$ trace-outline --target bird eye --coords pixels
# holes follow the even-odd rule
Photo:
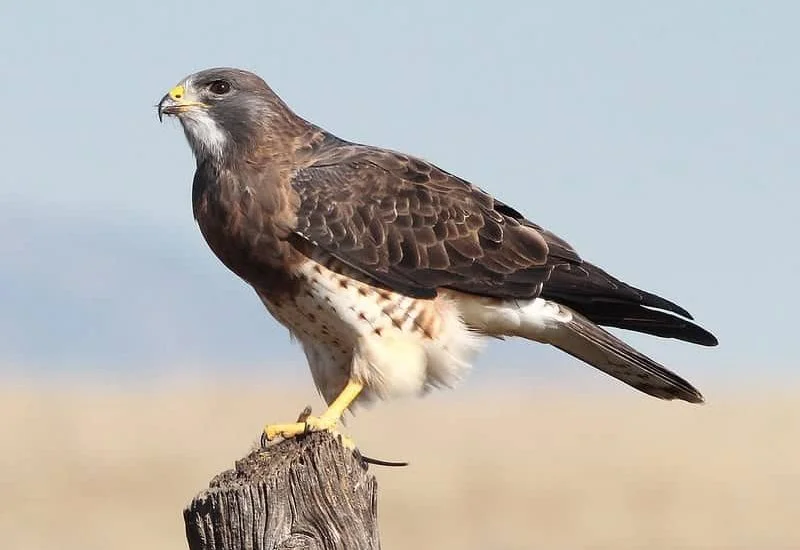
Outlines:
[[[223,80],[215,80],[208,85],[208,89],[215,95],[223,95],[227,94],[230,90],[231,86],[230,82]]]

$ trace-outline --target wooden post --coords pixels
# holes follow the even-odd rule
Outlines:
[[[280,549],[375,550],[380,548],[377,520],[377,483],[358,454],[343,448],[337,437],[327,433],[313,433],[299,438],[286,440],[266,448],[259,448],[237,462],[234,469],[222,472],[211,481],[208,489],[197,495],[183,512],[189,550],[276,550]]]

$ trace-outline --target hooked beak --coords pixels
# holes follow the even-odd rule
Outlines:
[[[195,101],[188,97],[186,89],[183,85],[178,85],[173,88],[162,98],[157,107],[159,121],[163,122],[163,115],[176,116],[182,113],[195,108],[204,108],[208,106],[204,103]]]

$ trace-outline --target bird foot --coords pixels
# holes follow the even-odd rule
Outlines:
[[[265,427],[262,439],[263,444],[279,437],[291,438],[314,432],[326,431],[339,436],[344,446],[351,450],[355,449],[355,445],[351,439],[338,433],[335,428],[344,413],[357,397],[363,389],[363,383],[350,379],[338,396],[321,416],[315,417],[311,415],[311,408],[307,406],[298,418],[297,422],[288,424],[273,424]]]
[[[324,414],[318,417],[311,415],[311,408],[307,406],[299,416],[297,422],[282,424],[270,424],[265,427],[263,437],[267,442],[272,441],[280,437],[286,439],[304,435],[309,433],[326,431],[339,437],[344,447],[350,450],[355,450],[355,442],[350,438],[340,433],[336,428],[338,422],[338,418],[331,415]]]
[[[311,416],[311,407],[307,406],[299,416],[297,422],[286,424],[275,424],[267,425],[262,434],[261,445],[264,449],[269,442],[279,438],[289,438],[301,436],[313,432],[326,431],[336,436],[344,448],[355,453],[364,463],[377,465],[398,467],[407,466],[409,462],[401,461],[389,461],[371,458],[361,454],[356,447],[354,440],[336,430],[337,418],[333,418],[324,414],[320,417]]]

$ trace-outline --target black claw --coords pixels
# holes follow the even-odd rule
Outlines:
[[[311,417],[312,410],[311,406],[307,405],[303,410],[298,417],[297,422],[305,422],[310,415]]]

